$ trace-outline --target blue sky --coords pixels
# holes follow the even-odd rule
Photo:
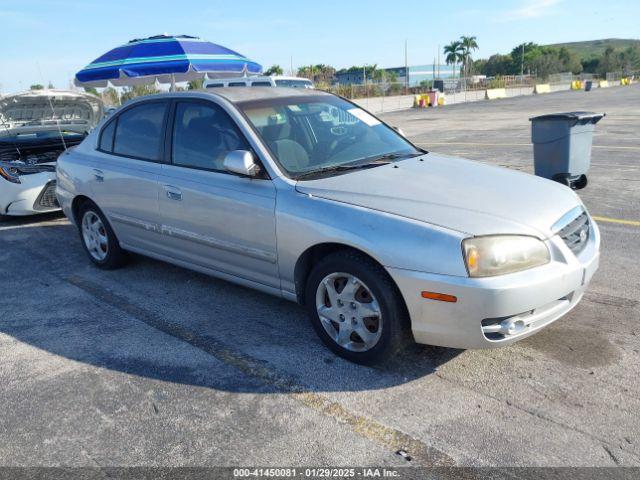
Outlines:
[[[196,35],[236,50],[268,67],[276,62],[288,70],[292,56],[294,67],[311,63],[325,63],[340,67],[366,63],[387,67],[403,65],[404,61],[404,39],[409,41],[409,64],[432,63],[438,47],[464,34],[477,36],[480,47],[475,58],[485,57],[496,52],[505,53],[524,40],[542,44],[604,38],[640,38],[640,2],[635,0],[457,0],[453,2],[414,0],[326,0],[322,1],[288,0],[187,0],[183,1],[101,0],[0,0],[0,91],[5,93],[28,88],[30,84],[52,82],[59,88],[65,88],[75,72],[106,51],[131,39],[162,33],[182,33]]]

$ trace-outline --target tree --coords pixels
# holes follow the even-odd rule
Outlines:
[[[283,70],[279,65],[275,64],[270,67],[264,74],[269,76],[282,75],[283,75]]]
[[[519,45],[513,48],[510,55],[513,62],[509,73],[514,75],[520,73],[531,72],[533,68],[533,64],[537,58],[541,53],[540,46],[532,42],[528,42]]]
[[[456,66],[462,59],[462,55],[463,49],[462,44],[458,41],[454,41],[444,47],[445,61],[447,65],[453,65],[454,77],[455,79],[455,74]]]
[[[41,84],[34,84],[30,86],[30,90],[43,90],[44,88],[45,87]]]
[[[204,85],[204,79],[196,79],[189,81],[187,85],[187,90],[195,90],[202,89]]]
[[[137,97],[159,93],[159,91],[154,84],[149,85],[136,85],[132,87],[125,87],[124,91],[121,97],[121,101],[124,102]]]
[[[102,98],[106,105],[115,106],[120,105],[120,98],[118,93],[116,89],[112,87],[107,87],[109,88],[104,89],[102,93]]]
[[[461,57],[463,64],[464,77],[467,77],[469,73],[469,67],[472,60],[471,53],[479,48],[476,37],[474,36],[461,36],[460,40],[461,52]]]
[[[635,70],[640,69],[640,47],[636,46],[631,46],[620,52],[619,57],[622,69],[624,74],[627,75]]]
[[[96,96],[100,96],[96,88],[92,87],[84,87],[84,91],[87,93],[92,94]]]
[[[583,71],[583,67],[578,55],[570,51],[565,47],[561,47],[558,51],[558,55],[561,62],[563,71],[569,71],[576,75],[581,73]]]
[[[598,64],[598,73],[601,75],[606,75],[606,73],[618,71],[622,69],[622,63],[615,49],[611,46],[607,46]]]
[[[315,83],[320,83],[329,85],[332,83],[336,73],[336,69],[329,65],[319,64],[302,67],[298,69],[297,76],[309,79]],[[360,68],[363,67],[352,67],[348,70]],[[344,69],[340,71],[345,71]]]
[[[49,81],[47,87],[47,89],[54,89],[55,87],[51,81]]]
[[[600,59],[600,57],[594,56],[593,56],[586,59],[582,59],[581,62],[583,69],[584,72],[591,73],[596,73],[598,70]]]
[[[501,76],[510,74],[512,71],[513,59],[510,55],[493,54],[487,61],[482,70],[480,70],[483,74],[489,77]]]

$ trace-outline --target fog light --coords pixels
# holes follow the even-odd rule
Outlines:
[[[514,335],[520,333],[524,331],[526,327],[526,325],[524,321],[520,319],[507,319],[502,321],[500,325],[501,327],[501,332],[505,335]]]

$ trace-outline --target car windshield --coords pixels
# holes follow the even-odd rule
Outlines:
[[[280,165],[291,178],[305,180],[324,175],[332,175],[358,168],[367,168],[425,153],[416,148],[395,131],[355,105],[339,98],[324,95],[311,97],[279,98],[241,103],[240,107],[264,142],[269,148]]]

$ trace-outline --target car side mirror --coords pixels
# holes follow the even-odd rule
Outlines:
[[[235,150],[227,153],[223,163],[225,170],[237,174],[250,177],[256,177],[260,171],[260,167],[255,161],[254,155],[250,151],[242,150]]]
[[[406,136],[402,129],[396,126],[391,127],[399,134],[404,137],[406,138]]]

